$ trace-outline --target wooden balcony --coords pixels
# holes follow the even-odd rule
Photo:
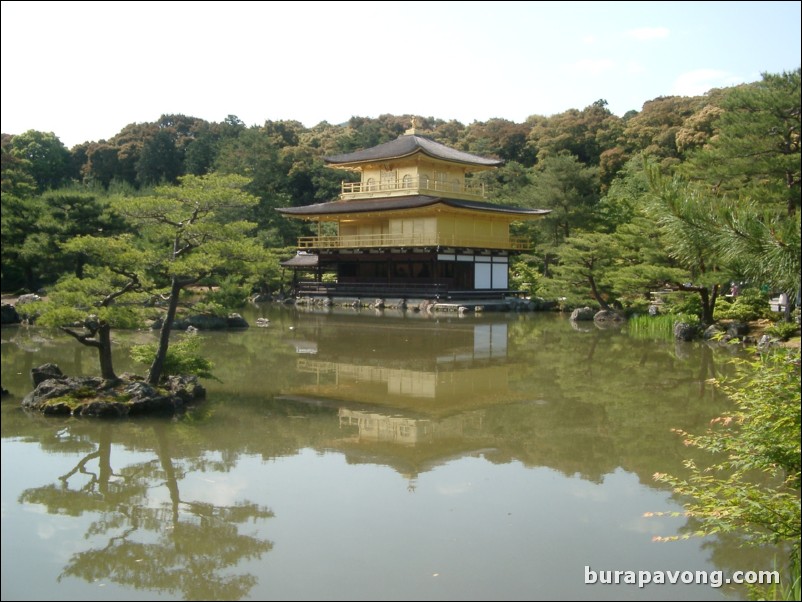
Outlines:
[[[297,296],[328,297],[391,298],[428,298],[441,301],[448,301],[490,299],[500,300],[509,297],[522,297],[526,291],[507,289],[484,289],[472,290],[458,289],[451,285],[443,283],[393,283],[361,282],[343,283],[303,281],[297,284],[295,292]]]
[[[460,198],[470,200],[476,200],[486,198],[487,189],[483,183],[474,183],[439,181],[430,178],[405,176],[406,177],[394,181],[342,182],[341,187],[341,199],[346,200],[364,198],[398,196],[418,194],[425,195],[441,196],[446,195],[452,198]]]
[[[442,247],[459,248],[473,248],[524,251],[531,250],[532,246],[531,242],[526,237],[510,237],[506,240],[488,237],[464,236],[433,234],[375,234],[371,235],[311,236],[298,238],[298,248],[302,250],[341,249],[398,248]]]

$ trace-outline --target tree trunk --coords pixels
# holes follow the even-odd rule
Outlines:
[[[27,263],[24,267],[24,276],[27,290],[32,292],[37,291],[36,280],[32,266]]]
[[[160,422],[154,425],[153,428],[157,444],[155,450],[166,478],[165,483],[170,494],[172,523],[173,527],[177,527],[179,520],[180,498],[180,494],[178,482],[170,451],[170,439],[165,430],[165,424]]]
[[[588,276],[588,279],[594,299],[599,303],[600,307],[604,310],[609,310],[609,306],[603,298],[599,292],[594,278],[593,276]]]
[[[710,291],[705,287],[698,287],[698,291],[701,297],[702,303],[702,323],[706,326],[713,324],[715,322],[714,315],[714,311],[717,299],[719,289],[719,285],[717,284],[712,287],[712,291]]]
[[[705,306],[706,310],[703,318],[703,322],[706,326],[715,323],[714,312],[720,287],[718,284],[714,284],[709,294],[707,303]]]
[[[705,327],[714,323],[714,311],[720,286],[717,284],[713,285],[712,290],[708,290],[706,286],[691,286],[680,284],[678,288],[683,291],[694,292],[699,293],[702,304],[702,313],[701,320]]]
[[[162,374],[169,344],[169,340],[172,327],[175,317],[180,293],[182,286],[177,277],[173,275],[168,303],[168,309],[161,328],[157,352],[149,371],[147,381],[151,385],[158,385]]]
[[[112,349],[110,334],[111,332],[111,326],[105,322],[98,327],[98,346],[99,360],[101,371],[101,375],[104,379],[114,381],[119,380],[113,368]]]
[[[75,264],[75,276],[79,279],[83,279],[84,275],[84,270],[86,262],[86,255],[80,253],[76,259]]]

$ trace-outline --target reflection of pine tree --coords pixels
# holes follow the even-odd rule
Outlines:
[[[85,455],[72,470],[59,478],[60,483],[27,490],[21,496],[22,502],[43,504],[50,513],[78,516],[86,512],[97,513],[98,517],[87,530],[86,539],[107,537],[105,545],[74,554],[59,577],[79,577],[89,582],[108,580],[130,587],[177,594],[187,599],[234,600],[244,598],[257,581],[252,574],[233,574],[233,570],[243,560],[257,558],[272,548],[272,543],[239,533],[238,524],[274,516],[269,509],[248,502],[228,507],[181,499],[179,483],[186,476],[185,467],[174,464],[166,424],[153,424],[157,460],[129,465],[115,472],[111,463],[112,442],[110,425],[101,429],[96,450]],[[165,485],[170,493],[170,503],[154,507],[148,503],[149,492]],[[71,482],[82,476],[86,482],[71,489]]]

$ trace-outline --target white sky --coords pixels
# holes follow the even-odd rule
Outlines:
[[[15,135],[31,129],[55,133],[67,147],[86,141],[111,138],[129,123],[156,121],[162,114],[178,113],[219,122],[232,113],[250,126],[269,120],[294,119],[310,127],[320,122],[341,123],[355,115],[416,114],[470,123],[496,117],[522,122],[530,115],[550,115],[605,99],[618,116],[660,95],[700,95],[711,88],[758,80],[762,72],[777,73],[797,69],[802,62],[800,2],[376,2],[216,2],[109,2],[35,2],[1,1],[1,132]]]

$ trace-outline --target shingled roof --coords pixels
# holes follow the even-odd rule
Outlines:
[[[421,195],[412,195],[401,197],[374,198],[363,200],[340,200],[297,207],[277,208],[279,212],[286,215],[301,218],[322,215],[329,215],[372,212],[377,211],[399,210],[419,208],[437,204],[442,204],[450,207],[467,209],[500,214],[516,215],[522,218],[546,215],[552,211],[541,209],[530,209],[477,201],[471,201]]]
[[[495,159],[489,159],[454,149],[421,136],[404,134],[392,141],[366,149],[350,153],[324,157],[325,161],[333,165],[344,165],[377,161],[384,161],[408,156],[417,152],[421,152],[431,157],[447,161],[485,167],[495,167],[501,165],[503,161]]]

